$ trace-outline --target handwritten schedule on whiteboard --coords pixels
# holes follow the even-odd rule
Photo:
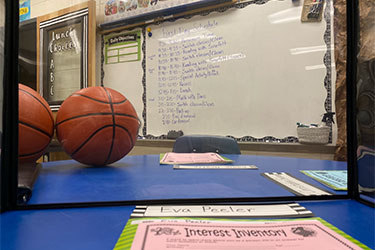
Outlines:
[[[181,19],[156,25],[150,25],[152,36],[146,38],[146,118],[147,134],[158,135],[165,134],[170,130],[183,130],[186,134],[205,133],[241,137],[249,135],[255,137],[272,136],[278,138],[296,135],[295,123],[301,120],[320,121],[325,111],[323,105],[327,95],[327,90],[324,86],[324,80],[327,72],[322,60],[327,52],[323,37],[327,24],[321,23],[314,26],[302,25],[299,19],[286,21],[278,20],[280,14],[289,11],[288,17],[300,12],[289,3],[283,2],[270,2],[264,5],[255,5],[240,9],[234,9],[221,13],[214,12],[206,16],[195,16],[189,19]],[[293,53],[298,48],[307,48],[317,46],[322,49],[307,53]],[[294,30],[296,35],[291,37],[284,34],[290,34],[290,30]]]
[[[213,109],[216,105],[215,101],[207,92],[197,88],[196,85],[205,81],[213,80],[219,78],[221,68],[219,64],[208,61],[214,56],[218,59],[224,55],[224,49],[227,44],[223,36],[217,36],[209,30],[218,26],[218,22],[214,20],[209,20],[204,23],[200,23],[192,29],[162,29],[160,33],[161,37],[157,39],[149,39],[149,43],[157,42],[158,50],[147,57],[148,73],[148,81],[153,83],[157,82],[157,91],[151,94],[152,97],[148,99],[149,103],[155,103],[150,108],[154,107],[156,113],[162,118],[155,121],[162,127],[165,126],[176,125],[176,127],[189,123],[197,119],[197,111],[203,109],[208,112]],[[149,122],[152,122],[151,116]]]

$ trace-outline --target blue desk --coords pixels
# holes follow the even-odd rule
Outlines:
[[[299,171],[302,170],[346,170],[346,162],[293,158],[256,156],[250,155],[224,155],[235,161],[234,164],[255,165],[260,169],[254,170],[173,170],[172,165],[159,165],[159,155],[147,155],[143,156],[126,156],[121,160],[109,166],[99,167],[89,167],[72,160],[43,163],[40,175],[35,184],[32,197],[28,204],[85,202],[133,200],[173,199],[190,198],[221,198],[264,197],[294,196],[294,194],[260,175],[265,172],[288,172],[294,176],[328,191],[333,191]],[[345,194],[341,191],[334,194]]]
[[[9,250],[81,250],[112,250],[134,207],[103,207],[100,208],[62,209],[17,211],[7,212],[0,215],[1,231],[1,240],[0,249]],[[300,202],[300,204],[310,210],[318,217],[320,217],[369,247],[375,249],[375,243],[374,239],[375,235],[374,224],[375,218],[374,209],[352,200],[341,200],[337,201],[307,202]]]

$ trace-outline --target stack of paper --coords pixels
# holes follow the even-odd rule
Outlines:
[[[163,164],[200,164],[221,163],[229,163],[233,162],[233,161],[216,153],[175,153],[171,152],[169,153],[161,154],[160,157],[160,163]]]

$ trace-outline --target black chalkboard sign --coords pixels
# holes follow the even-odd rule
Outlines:
[[[78,90],[92,85],[94,77],[94,70],[90,72],[90,68],[96,63],[92,62],[95,51],[95,46],[92,37],[95,31],[92,27],[92,23],[89,16],[91,2],[87,2],[86,4],[82,4],[54,13],[38,18],[38,34],[39,48],[38,59],[40,63],[38,70],[38,90],[51,106],[52,110],[57,110],[63,101],[71,94]]]
[[[46,60],[44,67],[46,74],[43,75],[43,95],[51,105],[57,105],[62,103],[62,101],[72,93],[79,89],[87,86],[87,79],[84,79],[84,72],[87,66],[83,64],[83,58],[85,58],[85,51],[81,49],[84,45],[82,44],[84,19],[82,17],[78,17],[72,24],[62,26],[58,24],[44,29],[45,34],[48,34],[44,38],[45,43],[49,48],[43,51],[43,56]]]

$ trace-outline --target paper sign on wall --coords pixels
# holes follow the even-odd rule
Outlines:
[[[30,19],[30,0],[20,0],[19,3],[19,8],[20,22]]]
[[[127,62],[138,61],[140,60],[141,52],[141,44],[140,31],[131,32],[121,33],[114,35],[109,35],[104,37],[105,51],[105,64],[111,64]]]

